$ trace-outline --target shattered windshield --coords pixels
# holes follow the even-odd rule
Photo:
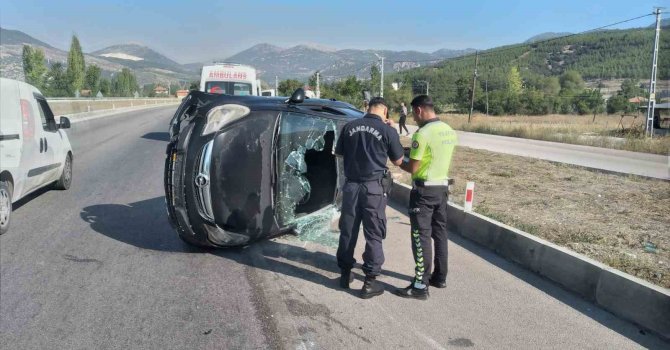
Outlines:
[[[282,114],[277,149],[277,171],[278,177],[276,203],[277,207],[277,215],[281,226],[288,226],[292,225],[299,231],[298,227],[310,227],[314,225],[298,219],[334,204],[338,181],[337,172],[337,161],[333,154],[333,147],[337,130],[335,121],[304,114],[291,112]]]

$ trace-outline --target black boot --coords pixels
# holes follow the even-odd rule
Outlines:
[[[396,289],[395,294],[404,298],[407,298],[423,300],[427,300],[429,296],[428,286],[422,289],[414,288],[414,282],[411,285],[405,288],[400,288]]]
[[[430,286],[432,286],[438,288],[446,288],[447,284],[446,285],[446,281],[440,281],[431,279],[429,282]]]
[[[435,274],[431,274],[431,276],[429,280],[429,285],[438,288],[446,288],[447,284],[446,285],[446,280],[443,280],[437,277],[436,276]]]
[[[354,278],[352,272],[351,274],[351,270],[341,270],[341,274],[339,283],[341,288],[348,289],[349,289],[350,283],[353,282]]]
[[[384,290],[381,284],[377,281],[375,277],[370,277],[366,276],[361,292],[360,297],[363,299],[367,299],[383,294]]]

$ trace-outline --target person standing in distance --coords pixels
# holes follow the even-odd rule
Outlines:
[[[341,271],[340,286],[347,289],[352,280],[351,270],[355,263],[354,252],[361,223],[366,243],[362,269],[365,275],[365,280],[360,296],[365,299],[383,294],[383,288],[376,279],[380,275],[384,257],[382,242],[386,235],[386,217],[385,212],[388,191],[385,180],[390,179],[387,166],[387,159],[391,160],[393,164],[401,165],[404,153],[398,135],[388,117],[388,108],[383,98],[375,97],[370,100],[367,114],[362,118],[351,121],[344,126],[335,148],[335,155],[343,157],[344,169],[346,181],[342,188],[343,198],[339,227],[341,231],[337,253],[337,261]]]
[[[409,213],[410,217],[412,250],[415,262],[415,278],[408,287],[396,289],[396,294],[402,297],[426,300],[429,296],[428,285],[438,288],[445,288],[448,267],[447,214],[448,186],[448,174],[453,152],[457,142],[457,135],[451,127],[437,118],[434,109],[432,99],[426,95],[419,95],[411,102],[413,117],[419,128],[413,135],[411,148],[408,162],[403,162],[400,168],[412,174],[412,189],[410,193]],[[432,245],[433,241],[435,247],[433,267]]]
[[[406,120],[408,112],[407,108],[404,103],[405,102],[401,102],[401,108],[399,122],[399,134],[402,134],[403,127],[406,133],[406,135],[409,135],[409,132],[406,126]]]

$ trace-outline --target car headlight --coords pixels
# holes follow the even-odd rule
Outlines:
[[[247,115],[250,113],[250,109],[245,106],[234,104],[225,104],[211,109],[207,114],[207,122],[202,132],[202,136],[216,132],[226,125]]]

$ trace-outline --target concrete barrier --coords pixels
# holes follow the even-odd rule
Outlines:
[[[93,98],[75,99],[49,98],[47,100],[55,116],[77,114],[85,112],[92,112],[96,111],[109,110],[146,105],[177,103],[182,99],[172,98],[107,98],[97,99]]]
[[[670,290],[652,284],[612,268],[572,251],[474,212],[465,212],[462,207],[450,202],[448,209],[448,226],[450,231],[486,247],[500,255],[523,266],[528,269],[549,279],[620,317],[626,319],[658,334],[665,339],[670,339]],[[408,206],[411,187],[395,182],[390,196],[392,200],[404,206]]]
[[[174,102],[157,105],[145,105],[130,107],[112,109],[95,111],[63,115],[70,119],[71,123],[77,123],[118,114],[135,111],[142,110],[154,109],[172,105],[176,107],[178,103]],[[57,122],[59,116],[56,116]]]

